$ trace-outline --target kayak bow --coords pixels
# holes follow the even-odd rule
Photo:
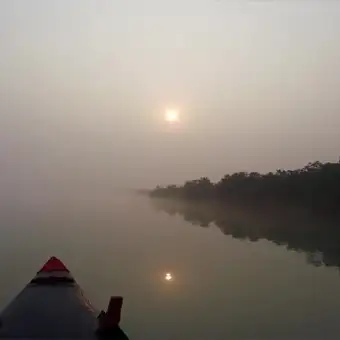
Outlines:
[[[0,338],[19,338],[32,339],[43,338],[48,339],[52,338],[75,339],[128,339],[119,326],[121,310],[123,301],[122,297],[111,297],[107,312],[102,311],[98,313],[84,296],[83,292],[65,265],[57,257],[51,257],[26,287],[21,292],[3,311],[0,316]]]

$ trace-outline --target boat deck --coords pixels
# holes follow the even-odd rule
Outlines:
[[[98,339],[107,338],[111,340],[128,338],[119,326],[122,297],[112,298],[107,313],[101,312],[101,316],[98,320],[99,314],[85,297],[81,289],[63,263],[53,256],[37,274],[33,279],[7,307],[0,315],[0,339]]]
[[[19,294],[16,298],[1,315],[2,325],[0,333],[0,337],[17,338],[90,338],[94,337],[97,325],[96,312],[84,297],[79,287],[76,285],[50,286],[46,286],[30,285]]]

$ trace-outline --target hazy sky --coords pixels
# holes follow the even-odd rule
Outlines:
[[[340,2],[335,0],[278,0],[274,1],[208,0],[0,0],[0,181],[2,193],[14,189],[35,192],[36,188],[53,190],[62,188],[128,186],[142,187],[182,181],[204,175],[217,179],[227,172],[240,171],[267,171],[279,168],[295,168],[313,160],[337,160],[340,153]],[[166,123],[163,118],[166,107],[177,107],[181,113],[181,122],[174,125]]]

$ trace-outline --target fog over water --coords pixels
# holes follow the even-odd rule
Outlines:
[[[279,336],[322,339],[340,333],[338,318],[340,310],[337,235],[316,232],[307,240],[301,231],[309,230],[310,220],[296,219],[293,212],[289,220],[257,219],[240,208],[225,216],[207,209],[196,216],[199,208],[155,207],[149,199],[131,194],[131,190],[178,183],[204,176],[216,182],[227,173],[242,171],[264,172],[301,167],[311,161],[335,161],[339,160],[340,130],[340,44],[340,4],[336,1],[305,1],[119,0],[115,1],[69,0],[0,0],[0,266],[1,270],[0,309],[30,280],[41,264],[51,255],[60,256],[70,268],[93,302],[103,309],[110,295],[121,294],[125,297],[123,327],[133,339],[177,339],[275,338]],[[314,261],[314,252],[323,254],[322,261]],[[174,280],[164,280],[168,273]],[[207,223],[210,227],[192,226]]]

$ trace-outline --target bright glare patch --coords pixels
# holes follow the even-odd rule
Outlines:
[[[166,273],[165,276],[165,280],[168,281],[172,281],[173,279],[173,277],[171,273]]]
[[[168,109],[165,114],[165,120],[170,123],[174,123],[179,122],[179,112],[177,110],[173,109]]]

